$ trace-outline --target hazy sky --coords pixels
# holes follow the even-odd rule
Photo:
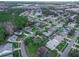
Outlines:
[[[0,0],[1,1],[79,1],[79,0]]]

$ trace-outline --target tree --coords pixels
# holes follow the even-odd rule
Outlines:
[[[79,16],[77,16],[76,19],[77,26],[79,26]]]
[[[73,36],[75,32],[75,29],[72,29],[68,34],[69,36]]]
[[[74,50],[72,49],[69,53],[68,55],[71,57],[79,57],[79,51],[75,49]]]
[[[16,16],[15,19],[15,23],[18,29],[21,29],[27,25],[27,22],[28,18],[23,16]]]
[[[28,45],[29,43],[33,43],[33,39],[32,41],[33,37],[29,37],[24,40],[25,45]]]
[[[7,40],[5,40],[7,36],[6,37],[7,32],[3,29],[5,28],[0,27],[0,44],[2,44]]]
[[[0,12],[0,22],[11,21],[12,17],[13,16],[8,13],[4,12]]]

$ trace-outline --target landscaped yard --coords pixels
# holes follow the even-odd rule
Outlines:
[[[38,45],[34,45],[31,41],[31,43],[29,43],[28,48],[28,55],[31,56],[35,56],[38,49]]]
[[[62,42],[56,47],[58,50],[63,52],[66,47],[67,47],[68,43],[64,41]]]
[[[58,52],[55,50],[50,50],[49,48],[48,52],[48,56],[52,57],[56,57],[59,56]]]
[[[50,51],[52,52],[52,57],[57,57],[59,55],[57,51],[55,50]]]

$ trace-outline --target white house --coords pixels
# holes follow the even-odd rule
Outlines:
[[[59,42],[60,44],[63,39],[64,41],[64,37],[60,35],[57,35],[54,37],[55,38],[47,42],[46,47],[47,47],[52,50],[56,48],[59,44]]]
[[[39,7],[36,11],[35,15],[38,16],[42,16],[42,11]]]

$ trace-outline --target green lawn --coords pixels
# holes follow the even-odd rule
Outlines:
[[[58,54],[59,53],[55,50],[50,51],[52,52],[52,57],[56,57]]]
[[[56,47],[58,50],[63,52],[66,47],[68,44],[67,43],[63,41],[64,42],[62,42]]]
[[[38,49],[38,46],[33,44],[34,43],[30,43],[28,46],[28,52],[29,56],[35,56]]]
[[[55,57],[59,56],[58,52],[56,50],[52,50],[48,49],[48,56],[53,57]]]
[[[39,46],[34,43],[32,39],[34,38],[30,37],[25,40],[25,44],[27,47],[26,51],[27,51],[29,56],[35,56],[35,55],[37,51]]]

